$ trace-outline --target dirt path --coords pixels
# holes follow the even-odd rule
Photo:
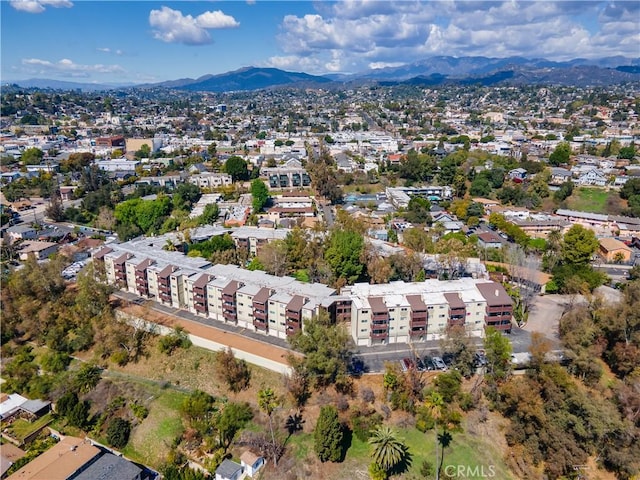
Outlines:
[[[215,342],[268,359],[272,361],[287,364],[286,356],[292,352],[280,347],[263,342],[258,341],[230,332],[225,331],[196,322],[181,318],[161,313],[144,307],[132,305],[120,309],[126,313],[161,325],[171,327],[180,326],[193,335]]]

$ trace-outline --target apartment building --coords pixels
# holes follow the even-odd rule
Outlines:
[[[275,240],[284,240],[291,229],[282,228],[276,229],[244,226],[238,228],[230,234],[236,246],[236,250],[246,250],[252,256],[257,255],[262,246]]]
[[[306,170],[299,161],[295,159],[290,159],[285,164],[275,167],[265,167],[260,170],[261,177],[268,179],[270,188],[303,187],[309,186],[311,184],[311,180]]]
[[[188,182],[193,184],[201,188],[217,188],[225,186],[229,186],[233,183],[231,175],[221,173],[209,172],[205,172],[199,174],[193,175],[188,178]]]
[[[249,271],[234,265],[213,265],[204,259],[187,257],[180,252],[163,250],[162,246],[166,239],[156,237],[109,245],[94,252],[93,259],[97,269],[105,272],[107,282],[131,293],[177,308],[185,309],[196,315],[284,339],[302,329],[304,320],[325,311],[336,321],[349,323],[352,336],[356,345],[371,345],[389,343],[406,343],[441,339],[450,326],[463,326],[471,336],[483,337],[487,325],[505,331],[511,330],[512,300],[501,285],[490,281],[468,278],[450,281],[429,280],[415,283],[396,282],[380,285],[360,284],[344,287],[340,295],[334,289],[322,284],[301,282],[291,277],[278,277],[259,271]]]
[[[418,341],[435,340],[443,338],[447,329],[454,326],[463,326],[470,336],[482,337],[486,326],[492,326],[500,330],[507,331],[511,330],[512,303],[509,296],[501,285],[491,281],[468,278],[450,281],[428,280],[424,282],[408,283],[400,281],[379,285],[360,283],[342,289],[342,295],[351,298],[351,334],[356,344],[360,346],[393,343],[409,343]]]

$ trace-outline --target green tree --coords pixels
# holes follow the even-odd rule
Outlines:
[[[435,446],[436,465],[440,466],[438,451],[438,431],[437,427],[439,422],[443,419],[445,408],[445,404],[441,394],[434,390],[430,392],[425,401],[425,406],[430,417],[433,419],[435,428],[434,427],[436,441]],[[436,479],[439,479],[440,475],[440,469],[438,468],[436,472]]]
[[[259,213],[267,203],[269,196],[269,192],[267,187],[263,181],[259,179],[254,179],[251,184],[252,205],[253,207],[254,213]]]
[[[342,456],[342,451],[343,429],[339,421],[338,414],[336,407],[329,405],[321,407],[320,414],[314,430],[314,448],[317,455],[321,462],[331,461],[336,462],[340,460]]]
[[[306,321],[303,330],[299,331],[288,339],[291,346],[305,355],[299,368],[309,377],[312,384],[316,389],[325,388],[330,385],[343,384],[347,378],[347,362],[351,355],[349,347],[349,336],[341,325],[329,324],[327,313],[322,313],[318,316]]]
[[[25,165],[37,165],[41,163],[44,156],[44,152],[38,148],[34,147],[26,149],[22,154],[21,157],[21,162]]]
[[[87,393],[93,389],[97,385],[101,378],[101,369],[94,364],[88,363],[83,363],[76,373],[73,379],[73,385],[80,393]]]
[[[512,346],[508,339],[499,331],[494,328],[490,327],[486,329],[484,341],[484,347],[487,360],[487,375],[497,382],[505,380],[511,372],[511,360]]]
[[[563,164],[568,164],[571,153],[571,148],[569,142],[562,142],[556,146],[556,147],[549,157],[549,163],[553,166],[559,166]]]
[[[564,236],[562,246],[562,261],[567,264],[574,265],[588,265],[599,246],[599,243],[593,231],[578,224],[574,224],[567,232]]]
[[[253,413],[249,404],[245,402],[241,403],[230,402],[226,405],[221,413],[215,421],[215,425],[218,431],[219,443],[226,451],[228,449],[236,435],[253,417]]]
[[[108,443],[113,447],[117,449],[121,449],[125,447],[128,442],[131,430],[131,426],[130,421],[117,417],[110,421],[108,428],[107,426],[106,434]]]
[[[389,426],[383,425],[378,425],[373,431],[367,442],[372,446],[372,461],[381,466],[389,473],[406,460],[407,452],[407,447],[402,441],[398,439],[396,434]]]
[[[325,253],[325,258],[336,280],[343,278],[348,284],[352,284],[360,278],[363,272],[364,266],[361,259],[364,248],[364,241],[363,236],[354,231],[334,229],[331,233],[328,243],[328,247]]]
[[[234,182],[240,180],[247,180],[249,177],[248,165],[246,161],[240,157],[235,155],[228,158],[225,163],[224,169],[227,174],[231,175]]]
[[[408,204],[407,211],[405,214],[405,218],[410,222],[420,224],[431,224],[432,218],[430,213],[431,205],[428,199],[416,196],[411,198]]]

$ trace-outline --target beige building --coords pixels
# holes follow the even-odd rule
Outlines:
[[[350,322],[351,335],[358,346],[388,343],[408,343],[441,339],[449,326],[463,326],[471,336],[483,337],[485,326],[493,326],[501,330],[511,331],[512,302],[501,285],[490,281],[467,278],[451,281],[428,280],[416,283],[394,282],[382,285],[357,284],[343,288],[341,295],[326,285],[300,282],[293,278],[273,276],[261,271],[249,271],[233,265],[213,265],[204,259],[188,257],[179,252],[164,250],[165,237],[139,239],[119,244],[110,244],[93,253],[93,258],[97,269],[106,273],[107,282],[142,297],[176,308],[185,309],[196,315],[284,339],[303,328],[304,321],[325,310],[335,321]],[[254,229],[271,233],[279,230]]]
[[[485,327],[490,326],[506,331],[511,330],[512,301],[501,285],[492,281],[465,278],[451,281],[428,280],[424,282],[408,283],[401,281],[378,285],[359,283],[342,289],[342,295],[351,298],[351,333],[356,345],[370,345],[392,343],[410,343],[418,341],[437,340],[443,338],[448,328],[454,326],[463,326],[470,336],[483,337]]]
[[[630,261],[632,254],[632,249],[623,242],[612,237],[599,238],[599,253],[606,263],[627,263]]]

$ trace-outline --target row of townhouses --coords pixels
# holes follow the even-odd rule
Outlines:
[[[277,277],[261,271],[249,271],[233,265],[214,265],[203,259],[187,257],[178,252],[165,251],[156,244],[140,239],[134,241],[104,246],[92,254],[97,269],[105,273],[106,281],[120,289],[175,308],[187,309],[193,314],[280,338],[286,338],[303,328],[303,321],[325,310],[335,321],[349,323],[354,342],[361,346],[390,343],[405,343],[441,339],[448,327],[463,326],[471,336],[483,337],[485,326],[493,326],[504,331],[511,330],[512,302],[502,285],[488,280],[467,278],[451,281],[428,280],[423,282],[407,283],[400,281],[382,285],[358,284],[343,288],[341,294],[324,284],[300,282],[290,277]]]

